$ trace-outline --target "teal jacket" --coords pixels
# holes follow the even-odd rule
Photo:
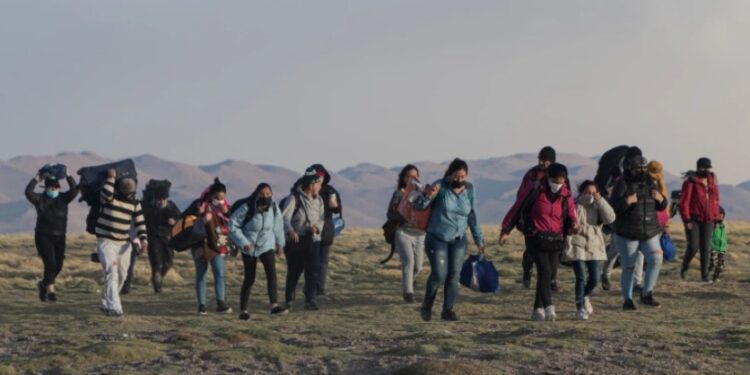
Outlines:
[[[728,245],[728,237],[726,231],[725,225],[722,221],[722,223],[716,224],[713,231],[712,238],[712,247],[713,251],[721,253],[725,253],[727,249]]]
[[[460,194],[456,194],[450,187],[445,180],[437,180],[433,185],[440,185],[440,191],[431,199],[421,195],[414,203],[414,207],[419,210],[423,210],[432,207],[432,212],[426,232],[445,242],[452,242],[458,237],[464,237],[467,228],[471,230],[475,243],[480,246],[484,244],[483,234],[479,222],[479,216],[476,203],[474,186],[467,182],[465,188]]]
[[[285,247],[285,242],[283,216],[275,203],[271,203],[271,208],[262,213],[256,208],[254,216],[243,225],[249,208],[247,204],[238,208],[230,217],[229,230],[230,239],[240,248],[243,253],[254,257],[258,257],[264,253],[274,250],[276,246]],[[248,252],[245,248],[248,244],[253,244],[253,252]],[[248,204],[255,204],[254,200]]]

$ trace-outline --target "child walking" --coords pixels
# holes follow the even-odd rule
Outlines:
[[[714,271],[713,282],[715,283],[720,281],[720,276],[724,269],[726,252],[728,245],[728,239],[725,226],[725,212],[722,206],[720,208],[720,221],[715,226],[712,235],[712,248],[710,268]]]

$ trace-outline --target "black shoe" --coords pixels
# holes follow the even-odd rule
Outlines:
[[[217,300],[217,313],[231,313],[232,311],[231,307],[230,307],[222,300]]]
[[[279,316],[288,314],[289,310],[288,305],[286,306],[275,306],[271,309],[270,314],[273,316]]]
[[[623,305],[623,311],[636,311],[637,309],[637,307],[632,300],[633,299],[629,299],[625,301]]]
[[[653,293],[649,293],[648,295],[642,296],[641,296],[640,300],[642,304],[648,306],[656,308],[660,308],[661,306],[662,305],[653,298]]]
[[[199,305],[198,311],[199,315],[207,315],[207,309],[205,305],[201,304],[202,305]]]
[[[683,265],[680,271],[680,278],[683,280],[687,279],[686,278],[686,274],[688,270],[684,265]]]
[[[241,320],[246,320],[244,321],[250,320],[250,315],[247,311],[243,311],[239,316],[240,321]]]
[[[522,282],[522,284],[524,288],[529,289],[531,285],[531,273],[529,272],[524,272]]]
[[[636,294],[641,294],[642,290],[643,292],[643,287],[640,285],[635,285],[633,288],[633,293]]]
[[[405,303],[414,303],[415,301],[414,294],[412,293],[405,293],[403,297]]]
[[[126,285],[122,286],[124,287],[120,290],[120,295],[125,295],[129,294],[130,290],[130,286],[126,284]]]
[[[57,302],[57,298],[56,293],[52,292],[47,294],[47,301],[51,303],[53,303]]]
[[[316,295],[319,296],[325,296],[326,294],[325,290],[321,288],[320,288],[316,291]]]
[[[41,302],[46,302],[47,300],[48,295],[47,288],[43,285],[41,281],[37,283],[38,288],[39,298]]]
[[[449,310],[447,311],[443,311],[441,314],[441,320],[446,321],[457,321],[459,320],[457,315],[453,310]]]
[[[601,286],[603,290],[608,291],[611,289],[611,283],[609,277],[602,275],[601,278]]]
[[[420,309],[420,314],[423,321],[427,322],[431,321],[432,315],[432,306],[431,304],[423,303]]]
[[[312,311],[318,311],[319,309],[319,308],[315,301],[309,301],[305,303],[305,310]]]

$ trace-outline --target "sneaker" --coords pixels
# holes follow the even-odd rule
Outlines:
[[[427,304],[428,303],[423,303],[420,309],[420,315],[423,320],[423,321],[427,322],[431,321],[432,315],[432,306]]]
[[[227,314],[232,312],[232,309],[222,300],[217,300],[217,313],[225,313]]]
[[[47,301],[51,303],[53,303],[57,302],[57,298],[56,293],[52,292],[47,294]]]
[[[601,286],[603,290],[608,291],[611,289],[611,283],[609,277],[602,275],[601,278]]]
[[[121,317],[123,316],[123,312],[121,311],[111,310],[107,310],[107,311],[106,315],[110,317]]]
[[[576,316],[578,320],[587,320],[589,319],[589,315],[586,311],[585,308],[580,308],[582,309],[578,309]]]
[[[551,305],[545,308],[545,316],[547,321],[555,321],[556,319],[556,314],[554,305]]]
[[[626,299],[623,305],[623,311],[636,311],[637,309],[637,307],[632,300],[633,299]]]
[[[289,308],[286,306],[277,306],[279,305],[272,307],[270,313],[272,316],[276,316],[287,315],[289,312]]]
[[[536,321],[539,322],[544,321],[546,320],[546,316],[545,311],[543,308],[538,308],[533,311],[531,318],[532,321]]]
[[[721,279],[720,278],[715,276],[713,279],[713,283],[719,283]]]
[[[640,300],[642,304],[656,308],[660,308],[661,306],[662,305],[653,298],[653,293],[649,293],[648,295],[642,296],[641,296]]]
[[[413,293],[405,293],[403,297],[405,303],[409,303],[410,304],[415,302],[414,295]]]
[[[41,302],[46,302],[48,294],[47,292],[47,288],[43,285],[41,281],[37,283],[38,288],[39,298]]]
[[[556,280],[553,280],[551,286],[551,288],[552,292],[557,293],[561,293],[563,292],[563,288],[561,288],[558,284]]]
[[[585,312],[589,315],[593,314],[594,310],[592,304],[591,306],[590,298],[589,296],[585,296],[584,299],[584,304],[583,308]]]
[[[447,310],[449,311],[445,311],[441,312],[441,320],[446,321],[458,321],[459,319],[456,313],[452,310]]]
[[[710,279],[706,277],[707,278],[702,278],[702,282],[705,283],[710,284],[714,282]]]
[[[245,320],[246,321],[250,320],[250,314],[246,311],[242,311],[239,316],[240,321],[241,320]]]
[[[312,311],[318,311],[319,309],[319,308],[316,302],[312,301],[310,301],[305,303],[305,310]]]
[[[205,305],[201,304],[202,305],[199,305],[198,311],[199,315],[203,315],[203,316],[207,315],[207,309]]]

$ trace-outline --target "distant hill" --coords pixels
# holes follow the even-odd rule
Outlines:
[[[270,183],[277,198],[284,196],[301,173],[283,167],[254,164],[239,160],[227,160],[213,165],[197,166],[166,160],[153,155],[133,156],[142,186],[149,178],[168,179],[173,183],[172,197],[180,206],[185,207],[202,192],[217,175],[228,185],[228,196],[231,201],[248,195],[260,181]],[[35,224],[35,212],[23,195],[23,188],[41,166],[51,161],[66,164],[72,172],[81,167],[106,163],[113,159],[87,152],[65,152],[56,155],[42,156],[19,156],[6,161],[0,161],[0,233],[32,232]],[[353,227],[377,227],[383,224],[387,204],[393,191],[400,166],[390,168],[364,163],[332,172],[332,182],[341,192],[347,224]],[[486,224],[498,224],[514,199],[520,178],[536,161],[536,154],[517,154],[509,156],[469,161],[470,177],[477,189],[481,221]],[[731,219],[750,220],[750,181],[737,185],[721,185],[722,203]],[[598,158],[569,154],[560,154],[558,160],[568,166],[573,184],[594,177]],[[430,182],[440,178],[448,163],[424,162],[413,163],[421,169],[423,181]],[[71,234],[84,231],[84,220],[87,208],[84,204],[76,203],[71,206],[69,228]],[[675,190],[680,188],[681,182],[677,176],[667,172],[668,188]]]

